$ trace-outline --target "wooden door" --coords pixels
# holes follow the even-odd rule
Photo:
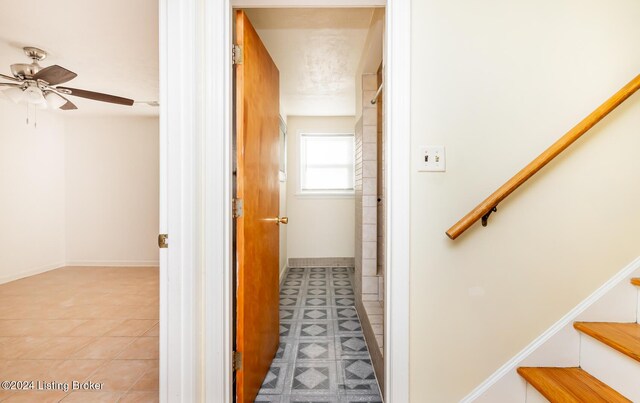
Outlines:
[[[236,373],[236,396],[238,402],[253,402],[266,375],[279,343],[279,230],[276,219],[279,212],[279,72],[269,54],[243,11],[236,11],[236,44],[241,47],[242,57],[240,64],[236,64],[236,139],[237,159],[236,198],[242,201],[242,215],[236,219],[236,250],[237,254],[236,301],[236,349],[241,355],[241,367]]]

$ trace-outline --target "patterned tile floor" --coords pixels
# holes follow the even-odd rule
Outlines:
[[[374,370],[354,304],[353,279],[353,268],[339,267],[289,268],[280,292],[280,346],[255,402],[299,403],[304,402],[382,402]]]

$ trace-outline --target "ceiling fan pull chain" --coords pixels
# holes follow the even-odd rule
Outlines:
[[[29,124],[29,103],[27,103],[27,107],[26,122],[27,127]]]

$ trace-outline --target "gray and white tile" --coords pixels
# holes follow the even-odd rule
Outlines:
[[[355,298],[353,290],[353,268],[341,267],[312,267],[308,268],[289,268],[280,290],[280,345],[257,398],[255,402],[300,403],[306,402],[323,403],[356,403],[361,402],[382,403],[376,378],[355,306]]]

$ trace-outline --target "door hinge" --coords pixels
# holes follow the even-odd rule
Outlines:
[[[236,65],[241,64],[242,64],[243,60],[243,50],[241,46],[233,44],[232,49],[232,64]]]
[[[161,248],[168,248],[168,234],[159,234],[158,237],[158,247]]]
[[[243,200],[241,199],[233,199],[233,207],[232,205],[233,213],[233,218],[235,218],[242,217],[243,213]]]
[[[233,351],[232,360],[233,358],[233,370],[236,371],[241,370],[242,368],[242,354],[241,352]]]

